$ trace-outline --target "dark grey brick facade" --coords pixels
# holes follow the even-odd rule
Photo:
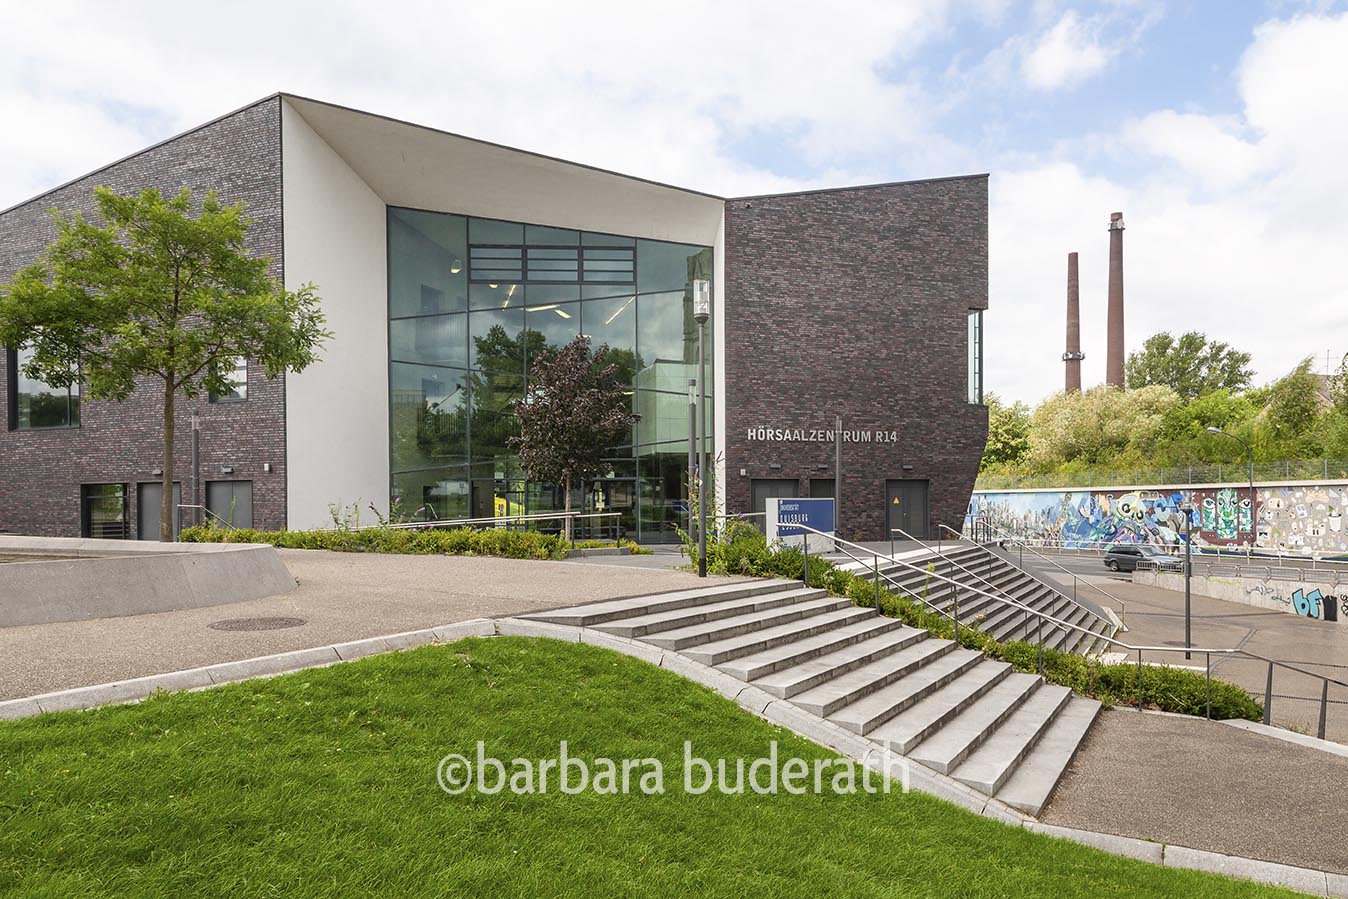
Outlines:
[[[842,535],[850,539],[885,540],[886,479],[929,480],[930,533],[935,537],[937,524],[961,527],[987,435],[987,409],[967,402],[968,310],[986,308],[988,297],[987,176],[969,177],[728,200],[726,208],[726,504],[730,511],[749,511],[752,478],[798,479],[800,496],[809,495],[809,478],[833,478],[835,449],[831,443],[749,440],[748,431],[758,428],[833,429],[834,414],[842,414],[845,430],[897,430],[897,444],[849,443],[843,447]]]
[[[171,195],[185,185],[200,193],[215,188],[225,203],[245,202],[252,221],[248,248],[273,259],[273,277],[283,274],[280,99],[274,96],[117,163],[0,215],[0,284],[8,281],[17,269],[33,261],[54,237],[48,209],[93,211],[92,188],[103,184],[124,193],[154,186]],[[80,533],[80,484],[111,482],[129,484],[132,533],[136,529],[137,483],[159,480],[151,472],[161,466],[161,387],[149,381],[124,403],[84,401],[79,429],[19,431],[7,419],[0,429],[0,531],[69,537]],[[285,407],[284,379],[269,380],[255,367],[249,372],[248,399],[243,403],[209,404],[205,397],[179,400],[175,476],[182,486],[183,502],[191,502],[190,413],[200,413],[202,480],[252,480],[255,524],[261,527],[284,527],[286,510]],[[9,396],[8,367],[0,363],[0,398]],[[8,415],[8,403],[0,403],[0,415]]]

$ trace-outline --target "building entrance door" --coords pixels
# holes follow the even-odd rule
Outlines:
[[[796,498],[799,494],[799,482],[795,479],[751,479],[751,495],[752,511],[761,514],[754,519],[754,523],[762,529],[765,520],[760,516],[766,511],[766,502],[768,498]]]
[[[145,482],[137,484],[137,531],[139,540],[158,540],[160,535],[159,530],[161,516],[162,482]],[[181,485],[177,482],[173,483],[173,533],[175,540],[181,529],[182,518],[181,505]]]
[[[927,540],[929,527],[928,512],[928,480],[886,480],[886,539],[890,536],[891,529],[900,528],[917,539]],[[901,539],[903,535],[894,535]]]
[[[621,537],[634,538],[636,533],[636,479],[603,479],[590,482],[586,500],[586,513],[618,513],[618,517],[588,519],[581,523],[584,530],[596,538],[613,539]]]

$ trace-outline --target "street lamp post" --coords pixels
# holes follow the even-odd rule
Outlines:
[[[1185,516],[1185,660],[1191,659],[1190,649],[1192,645],[1191,636],[1191,578],[1192,566],[1191,557],[1192,535],[1192,516],[1194,509],[1192,502],[1186,501],[1179,507]]]
[[[1256,501],[1254,483],[1254,465],[1252,447],[1246,441],[1215,426],[1210,426],[1205,429],[1210,433],[1222,435],[1234,440],[1241,444],[1246,449],[1248,460],[1249,490],[1250,513],[1251,523],[1247,553],[1247,557],[1252,553],[1256,540],[1257,525],[1256,520]]]
[[[706,535],[707,503],[707,456],[705,442],[706,433],[705,398],[705,326],[710,316],[711,306],[710,282],[704,278],[692,281],[694,318],[698,326],[697,415],[696,423],[698,467],[698,542],[699,548],[698,577],[705,577],[707,568]]]

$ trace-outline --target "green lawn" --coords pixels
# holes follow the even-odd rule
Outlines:
[[[158,697],[140,704],[0,724],[0,894],[28,896],[428,896],[800,896],[1212,897],[1286,895],[1280,891],[1131,861],[994,823],[922,795],[689,796],[681,790],[684,739],[702,756],[758,758],[776,738],[782,754],[826,759],[827,751],[746,714],[732,703],[667,671],[605,650],[553,641],[495,638],[470,640],[201,692]],[[449,751],[470,755],[478,739],[504,758],[553,756],[562,738],[579,758],[659,757],[665,764],[665,795],[446,796],[436,785],[436,762]]]

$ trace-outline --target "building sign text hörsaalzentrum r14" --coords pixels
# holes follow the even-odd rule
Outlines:
[[[747,440],[752,441],[791,442],[820,442],[831,443],[835,442],[835,429],[821,429],[750,427],[747,431]],[[840,432],[842,443],[897,443],[899,432],[895,430],[873,429],[845,429]]]

